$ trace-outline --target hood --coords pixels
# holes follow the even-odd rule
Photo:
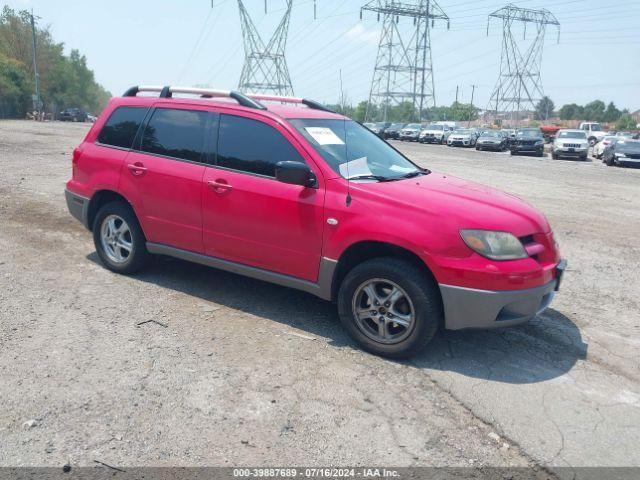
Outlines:
[[[470,134],[452,134],[451,133],[450,138],[455,139],[470,139],[472,135]]]
[[[384,209],[390,217],[398,217],[398,207],[409,215],[413,215],[416,221],[424,221],[426,226],[430,224],[437,224],[439,229],[453,229],[457,232],[461,228],[506,231],[520,237],[536,233],[547,233],[551,229],[544,215],[532,206],[515,196],[480,184],[455,177],[433,172],[420,177],[390,182],[367,183],[351,184],[352,188],[362,192],[363,200],[388,205],[390,210]]]
[[[444,133],[443,130],[436,130],[426,129],[421,131],[421,133],[426,134],[431,134],[440,135]]]
[[[500,138],[489,136],[481,136],[477,139],[480,141],[489,141],[497,143],[499,143],[503,140]]]
[[[402,133],[414,134],[419,132],[419,129],[407,128],[401,129]]]

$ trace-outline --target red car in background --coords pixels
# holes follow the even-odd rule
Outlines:
[[[518,198],[481,185],[421,168],[364,127],[307,99],[244,95],[238,92],[173,87],[133,87],[123,97],[113,99],[73,154],[72,179],[67,183],[66,198],[70,212],[92,231],[97,252],[107,269],[127,275],[140,269],[154,253],[168,255],[312,293],[324,299],[337,302],[340,319],[351,336],[367,351],[392,357],[413,355],[430,341],[440,326],[451,329],[502,327],[526,322],[548,306],[559,285],[564,266],[549,224],[541,213]],[[138,96],[139,92],[158,92],[160,97]]]

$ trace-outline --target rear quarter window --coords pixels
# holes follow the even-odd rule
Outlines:
[[[97,139],[98,143],[105,145],[128,149],[132,147],[133,141],[139,128],[145,116],[147,109],[146,107],[118,107],[111,115],[103,127]]]

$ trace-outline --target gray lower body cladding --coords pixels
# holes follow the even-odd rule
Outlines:
[[[65,196],[68,209],[71,215],[82,223],[86,228],[90,228],[88,220],[89,208],[90,200],[87,198],[78,195],[68,190],[65,190]]]
[[[495,328],[516,325],[530,320],[547,308],[553,299],[557,281],[553,280],[547,284],[533,289],[502,291],[493,291],[474,289],[440,284],[440,288],[444,307],[445,327],[452,330],[472,328]]]

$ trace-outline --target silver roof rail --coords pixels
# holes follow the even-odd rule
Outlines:
[[[266,107],[259,102],[239,92],[231,90],[210,89],[205,88],[170,86],[157,86],[143,85],[141,86],[135,86],[130,88],[124,93],[123,97],[133,97],[142,92],[158,92],[160,98],[171,98],[174,93],[191,94],[200,96],[206,98],[231,98],[237,101],[239,105],[255,109],[266,110]]]
[[[191,87],[146,85],[130,87],[123,95],[125,97],[133,97],[142,92],[158,92],[160,98],[171,98],[174,93],[197,95],[204,98],[231,98],[235,100],[242,106],[263,110],[267,109],[260,101],[268,101],[298,104],[302,104],[312,109],[335,113],[334,111],[315,101],[308,99],[265,94],[244,94],[239,91]]]

